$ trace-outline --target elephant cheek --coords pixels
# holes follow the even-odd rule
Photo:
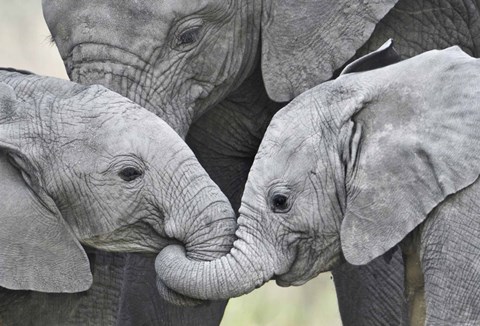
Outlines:
[[[161,227],[157,224],[151,224],[144,221],[140,221],[135,223],[122,227],[110,233],[98,235],[81,240],[82,243],[95,248],[102,250],[114,252],[129,252],[152,253],[157,253],[162,249],[168,245],[174,243],[172,240],[168,240]]]

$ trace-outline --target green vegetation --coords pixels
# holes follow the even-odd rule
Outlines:
[[[304,326],[317,325],[321,325],[332,326],[341,325],[334,286],[330,273],[324,273],[301,287],[296,287],[282,288],[276,285],[273,281],[247,295],[230,300],[225,313],[221,326],[285,326],[300,325]]]

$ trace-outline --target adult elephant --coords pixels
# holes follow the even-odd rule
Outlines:
[[[280,105],[275,103],[286,102],[305,90],[332,77],[338,69],[355,56],[379,47],[388,37],[396,39],[397,49],[402,57],[409,57],[426,50],[458,44],[471,55],[478,54],[479,23],[477,6],[473,0],[435,1],[396,0],[360,1],[266,1],[170,0],[145,2],[94,0],[43,0],[44,15],[71,78],[85,84],[102,84],[130,98],[163,118],[187,141],[205,168],[237,208],[249,168],[267,124]],[[333,272],[343,324],[400,324],[404,322],[403,269],[400,255],[396,252],[388,265],[382,258],[361,269],[349,265]],[[149,268],[152,263],[136,255],[134,263],[144,267],[141,282],[130,269],[132,256],[119,256],[109,264],[120,271],[115,277],[115,283],[103,287],[105,291],[118,290],[125,302],[113,301],[119,308],[115,311],[117,320],[143,321],[141,315],[160,321],[165,312],[178,308],[169,307],[153,292],[154,275]],[[224,306],[220,304],[211,311],[221,318]],[[177,313],[164,322],[174,323]],[[111,257],[97,251],[95,257]],[[149,302],[140,306],[131,302]]]

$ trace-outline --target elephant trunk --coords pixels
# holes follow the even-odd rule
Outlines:
[[[84,85],[98,84],[108,88],[128,98],[161,118],[184,139],[192,123],[193,115],[188,108],[191,104],[185,103],[183,96],[177,99],[167,95],[171,93],[165,90],[171,81],[169,78],[164,78],[162,74],[155,76],[149,67],[145,65],[144,58],[122,48],[104,43],[97,43],[83,42],[73,47],[67,56],[63,56],[65,67],[71,80]],[[170,66],[162,68],[169,71]],[[162,67],[157,67],[160,71]]]
[[[235,239],[236,221],[234,212],[228,200],[218,187],[211,179],[185,144],[181,144],[182,150],[172,151],[172,166],[168,170],[173,171],[164,184],[169,189],[162,197],[169,196],[164,202],[167,203],[165,207],[165,231],[168,236],[181,242],[185,246],[187,258],[198,260],[212,260],[220,257],[228,253]]]
[[[189,260],[209,261],[217,259],[227,254],[230,250],[235,240],[236,222],[235,214],[228,199],[211,179],[195,157],[193,153],[184,142],[177,142],[177,146],[170,148],[163,153],[164,159],[168,164],[159,168],[160,174],[155,178],[159,183],[157,187],[160,191],[158,195],[160,209],[164,216],[163,228],[166,236],[171,239],[182,244],[185,248],[183,254]],[[189,298],[183,298],[170,291],[159,282],[159,290],[164,298],[171,302],[183,305],[191,305],[199,302],[192,302]],[[162,271],[164,267],[161,262],[156,268]]]
[[[185,254],[185,249],[177,245],[170,245],[163,249],[157,257],[156,262],[157,279],[168,288],[185,296],[203,300],[216,300],[239,296],[250,292],[271,279],[274,275],[277,263],[274,257],[264,254],[269,252],[263,244],[259,242],[258,238],[241,226],[236,233],[238,238],[234,243],[230,252],[218,259],[210,261],[197,261],[189,259]]]

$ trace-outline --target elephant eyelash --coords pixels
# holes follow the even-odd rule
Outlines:
[[[177,28],[173,38],[172,46],[178,50],[183,51],[187,51],[194,47],[198,43],[202,36],[202,32],[204,25],[203,21],[200,17],[194,18],[190,17],[187,21],[180,23]]]
[[[102,174],[108,174],[113,173],[119,176],[123,179],[122,174],[125,170],[130,168],[137,171],[143,176],[148,169],[144,161],[135,155],[131,154],[132,155],[125,155],[117,156],[114,161],[110,163],[106,169],[100,172]],[[133,173],[132,169],[131,171],[125,172],[125,175]],[[136,171],[134,174],[138,174]],[[129,178],[125,176],[125,178]]]
[[[52,34],[49,34],[49,35],[45,37],[45,42],[49,43],[48,44],[48,45],[53,46],[56,44],[55,41],[55,40]]]

